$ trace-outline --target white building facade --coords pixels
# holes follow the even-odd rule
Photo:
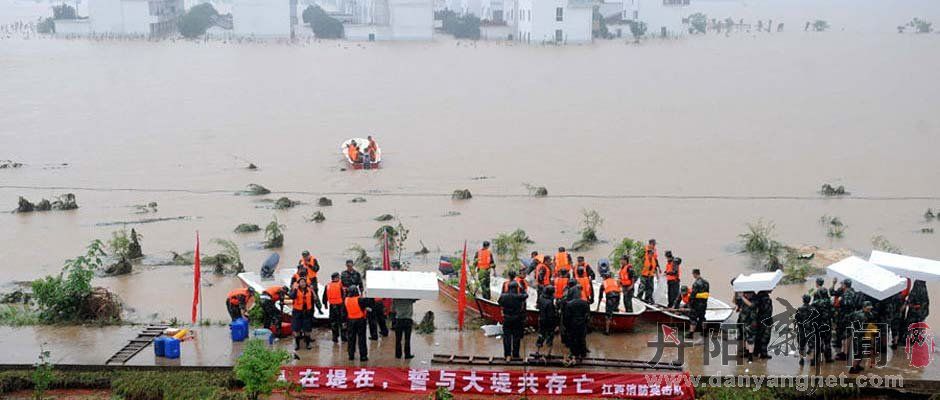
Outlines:
[[[688,24],[683,21],[693,13],[690,0],[623,0],[623,20],[637,20],[647,24],[647,36],[672,37],[683,35],[688,32]]]
[[[504,13],[507,22],[513,31],[513,36],[515,40],[528,43],[587,43],[592,41],[592,24],[594,1],[590,0],[512,0],[504,3]]]
[[[141,35],[151,37],[162,37],[173,33],[177,31],[178,22],[184,11],[183,0],[90,0],[88,7],[90,32],[96,34],[135,35]]]
[[[297,0],[234,0],[232,6],[233,34],[237,36],[272,37],[291,37],[294,27],[297,23]]]
[[[343,3],[343,12],[352,15],[351,22],[344,25],[346,38],[352,40],[393,40],[420,41],[432,39],[434,25],[433,0],[348,0]]]

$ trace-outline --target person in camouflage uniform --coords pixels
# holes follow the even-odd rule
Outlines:
[[[849,315],[850,326],[854,327],[854,329],[864,329],[868,324],[876,322],[873,312],[872,302],[866,301],[862,303],[862,308]],[[861,365],[862,356],[861,351],[862,345],[861,341],[862,335],[852,335],[853,345],[853,357],[852,366],[848,373],[855,374],[860,372],[864,369]]]
[[[739,352],[740,356],[753,360],[754,333],[754,329],[753,325],[756,319],[756,309],[751,301],[753,293],[749,292],[736,293],[735,300],[736,310],[738,313],[738,318],[739,330],[738,334],[739,346],[743,350]]]
[[[701,277],[701,273],[699,269],[693,269],[692,274],[694,281],[691,289],[690,300],[690,318],[691,328],[686,336],[691,339],[696,331],[702,334],[703,337],[706,336],[705,329],[705,316],[707,309],[707,304],[709,296],[709,282]]]
[[[859,293],[862,298],[862,302],[868,301],[872,304],[873,308],[872,312],[874,321],[879,334],[877,347],[880,354],[886,354],[888,346],[890,331],[890,326],[892,315],[899,312],[897,299],[900,297],[900,292],[883,300],[878,300],[866,294]]]
[[[832,362],[832,351],[831,347],[832,339],[832,302],[828,291],[824,286],[824,278],[817,278],[816,285],[811,294],[812,298],[811,306],[816,310],[817,322],[814,326],[815,328],[815,341],[811,335],[808,345],[811,355],[812,353],[811,365],[815,365],[820,355],[824,356],[827,363]]]
[[[758,357],[762,359],[770,359],[773,357],[768,354],[768,347],[770,343],[773,324],[773,303],[768,291],[763,291],[757,293],[754,297],[756,324],[757,328],[755,334],[755,351]]]
[[[923,280],[918,280],[913,283],[905,305],[907,313],[902,326],[900,328],[899,343],[905,343],[907,338],[908,330],[911,324],[925,321],[929,314],[929,299],[926,284]]]
[[[804,294],[802,297],[803,304],[799,307],[794,315],[793,320],[796,330],[800,366],[804,366],[804,357],[806,357],[807,341],[811,333],[815,335],[815,329],[811,327],[814,311],[811,303],[812,297],[808,294]]]
[[[846,350],[849,344],[848,340],[851,339],[847,335],[848,330],[851,326],[851,316],[858,308],[859,303],[856,299],[857,295],[853,288],[851,279],[844,279],[841,286],[838,290],[835,286],[838,280],[834,278],[831,291],[831,295],[838,298],[833,301],[833,307],[835,311],[833,318],[835,325],[835,334],[833,340],[833,345],[838,351],[836,355],[836,360],[847,360]]]

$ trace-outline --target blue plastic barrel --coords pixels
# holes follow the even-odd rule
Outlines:
[[[165,357],[169,359],[176,359],[180,357],[180,340],[170,337],[165,339]]]
[[[154,349],[156,357],[165,357],[165,349],[166,341],[167,337],[163,336],[159,336],[154,341]]]
[[[245,318],[240,318],[230,324],[231,336],[232,340],[237,342],[245,340],[248,336],[248,322]]]

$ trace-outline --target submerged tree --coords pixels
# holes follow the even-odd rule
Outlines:
[[[689,22],[691,26],[690,33],[696,33],[694,32],[702,33],[706,33],[707,25],[707,16],[703,13],[698,12],[693,14],[689,16]]]
[[[815,20],[812,24],[813,30],[817,32],[822,32],[827,30],[831,27],[830,26],[828,22],[824,20]]]
[[[205,34],[208,29],[213,25],[213,19],[219,15],[216,9],[209,3],[203,3],[192,7],[179,19],[178,29],[181,35],[187,38],[195,38]]]
[[[572,250],[577,251],[586,250],[590,248],[599,241],[597,234],[597,229],[603,224],[604,220],[596,210],[590,210],[584,209],[582,212],[582,219],[580,223],[581,228],[579,232],[581,236],[572,246]]]
[[[646,35],[648,27],[646,23],[641,21],[631,20],[628,23],[631,34],[634,38],[634,43],[639,43],[640,39]]]
[[[272,221],[265,227],[265,239],[264,248],[279,248],[283,246],[284,237],[283,230],[287,227],[284,225],[279,223],[275,216]]]
[[[910,24],[914,29],[916,33],[928,33],[932,32],[932,23],[927,21],[926,19],[914,18]]]
[[[344,28],[342,22],[326,13],[320,6],[312,5],[306,8],[302,14],[302,21],[309,24],[316,38],[323,39],[341,39],[344,35]]]

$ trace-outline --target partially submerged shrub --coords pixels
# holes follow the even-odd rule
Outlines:
[[[599,242],[597,235],[597,229],[603,224],[604,220],[596,210],[590,210],[584,209],[582,212],[582,219],[580,224],[581,228],[580,233],[581,237],[571,246],[573,251],[581,251],[589,249]]]
[[[262,195],[270,194],[272,192],[263,186],[253,183],[248,185],[246,190],[238,193],[238,194],[255,196]]]
[[[322,211],[317,211],[313,213],[313,215],[306,221],[311,222],[313,222],[320,223],[326,220],[325,216]]]
[[[358,245],[352,245],[347,249],[347,253],[352,254],[355,269],[363,273],[368,270],[372,269],[373,265],[373,261],[366,251],[362,246]]]
[[[261,229],[257,224],[243,223],[237,226],[234,230],[235,233],[251,233],[260,231]]]
[[[389,221],[395,218],[390,214],[383,214],[373,219],[376,221],[383,222],[385,222]]]
[[[452,195],[452,199],[457,200],[467,200],[472,198],[472,195],[469,189],[459,189],[454,191]]]
[[[300,203],[292,200],[286,197],[281,197],[275,201],[274,206],[275,209],[289,209]]]
[[[326,197],[321,197],[320,199],[319,197],[317,204],[322,207],[323,206],[332,206],[333,204],[332,200]]]
[[[536,186],[525,183],[523,185],[526,187],[530,195],[534,197],[546,197],[548,194],[547,188],[543,186]]]
[[[836,188],[828,183],[824,183],[821,188],[820,193],[825,196],[841,196],[851,194],[846,191],[844,185],[840,185]]]
[[[891,243],[888,239],[881,235],[877,235],[872,237],[871,241],[872,247],[876,250],[897,254],[901,253],[901,248]]]
[[[825,215],[820,218],[820,222],[827,230],[827,235],[832,238],[842,238],[846,227],[841,220],[837,217]]]
[[[279,248],[283,246],[284,238],[283,230],[286,226],[279,223],[276,217],[265,227],[265,237],[264,248]]]

